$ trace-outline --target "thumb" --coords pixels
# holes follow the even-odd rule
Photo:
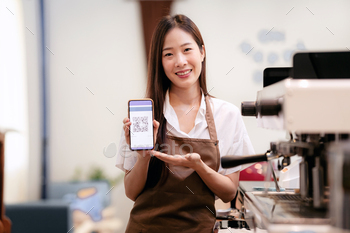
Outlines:
[[[158,131],[160,124],[158,121],[154,120],[153,123],[155,132],[159,132]]]
[[[160,124],[158,121],[154,120],[153,119],[154,131],[154,141],[155,143],[158,135],[158,131]]]

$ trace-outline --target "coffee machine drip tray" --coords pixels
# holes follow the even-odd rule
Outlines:
[[[246,192],[244,198],[244,203],[246,211],[245,217],[248,224],[250,223],[261,229],[266,229],[270,232],[290,232],[290,230],[313,230],[318,229],[317,232],[328,232],[330,225],[330,220],[328,215],[327,217],[327,209],[315,209],[312,204],[312,200],[308,199],[302,199],[300,195],[293,192],[253,192]]]

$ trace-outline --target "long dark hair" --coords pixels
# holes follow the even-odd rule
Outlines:
[[[160,124],[156,141],[156,149],[160,150],[159,145],[165,143],[166,133],[166,120],[163,113],[163,107],[164,105],[166,92],[170,88],[171,82],[165,74],[162,64],[162,51],[166,34],[172,29],[177,27],[192,35],[201,52],[203,50],[204,42],[198,28],[191,19],[184,15],[176,15],[174,16],[166,16],[161,19],[156,28],[153,34],[150,50],[148,64],[148,79],[146,97],[153,99],[154,103],[154,117]],[[160,184],[164,183],[169,173],[165,163],[155,157],[152,157],[149,165],[147,181],[145,187],[146,188],[154,187],[160,180]],[[204,58],[202,65],[202,69],[199,78],[200,87],[204,93],[207,93],[206,78],[206,59]]]

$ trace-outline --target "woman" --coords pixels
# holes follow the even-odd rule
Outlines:
[[[146,96],[154,100],[154,131],[156,142],[155,150],[145,152],[127,151],[123,150],[129,143],[129,128],[132,122],[127,118],[123,119],[124,126],[116,166],[126,171],[124,182],[126,195],[135,202],[130,217],[126,232],[212,232],[215,221],[215,195],[225,202],[231,201],[236,195],[238,184],[240,167],[224,169],[220,166],[220,157],[229,154],[236,155],[253,154],[254,152],[238,109],[232,104],[212,97],[208,94],[206,83],[206,69],[205,48],[203,40],[197,26],[185,15],[166,16],[159,22],[152,39],[149,59],[147,92]]]

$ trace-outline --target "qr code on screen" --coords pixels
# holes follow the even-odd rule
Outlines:
[[[133,132],[147,132],[148,130],[148,116],[143,116],[145,117],[133,117]]]

